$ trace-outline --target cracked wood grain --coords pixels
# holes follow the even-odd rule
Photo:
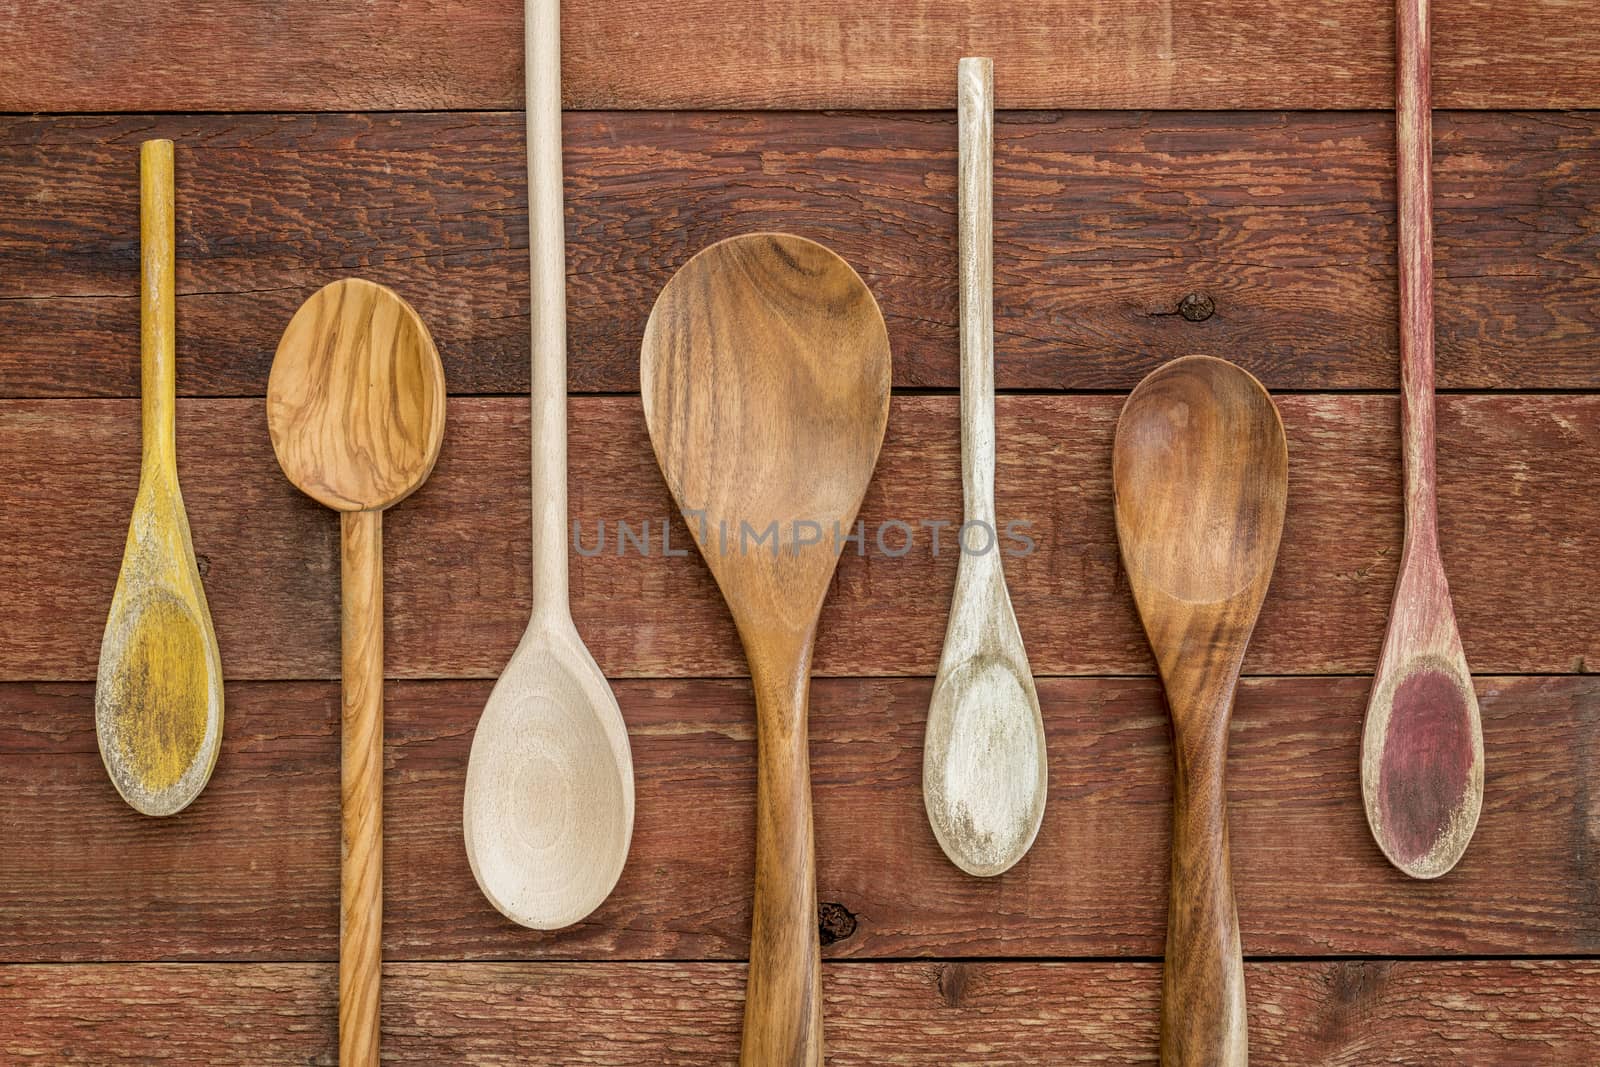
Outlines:
[[[1565,672],[1600,663],[1600,603],[1571,593],[1588,583],[1600,510],[1600,397],[1444,396],[1439,399],[1441,550],[1455,580],[1458,618],[1479,672]],[[511,397],[450,401],[451,434],[430,482],[385,524],[407,550],[387,565],[389,674],[416,677],[494,677],[511,655],[529,615],[527,401]],[[1244,673],[1370,673],[1379,650],[1402,543],[1396,401],[1385,396],[1280,396],[1292,453],[1292,510],[1276,575]],[[743,675],[746,665],[711,578],[691,545],[655,466],[636,397],[575,398],[570,407],[571,509],[586,554],[571,556],[573,617],[607,677]],[[336,677],[339,645],[333,525],[277,475],[258,400],[201,400],[178,403],[179,436],[205,445],[187,454],[185,480],[196,551],[204,558],[215,624],[229,678]],[[114,507],[63,515],[61,497],[131,502],[137,467],[135,404],[124,401],[0,401],[0,446],[24,475],[0,486],[0,514],[17,517],[0,560],[7,639],[0,647],[0,679],[65,680],[93,678],[97,637],[125,535]],[[1035,674],[1147,674],[1154,669],[1118,567],[1107,472],[1116,396],[999,396],[996,433],[1013,445],[997,457],[997,515],[1032,523],[1033,552],[1006,560],[1008,586]],[[958,404],[953,396],[896,397],[879,471],[862,507],[871,551],[840,560],[830,612],[818,635],[816,669],[822,675],[935,673],[957,567],[948,528],[937,559],[925,528],[902,559],[883,555],[872,532],[891,519],[956,522],[960,515]],[[637,533],[649,522],[650,557],[630,545],[619,556],[618,523]]]
[[[1600,966],[1591,961],[1391,961],[1248,963],[1257,1051],[1260,1062],[1359,1067],[1377,1062],[1404,1064],[1590,1063],[1600,1054]],[[643,1062],[688,1067],[734,1060],[743,968],[730,964],[389,964],[385,1016],[392,1054],[401,1062],[509,1065],[529,1062],[614,1067]],[[865,1067],[1031,1067],[1040,1063],[1143,1063],[1154,1037],[1157,966],[1146,963],[975,963],[934,959],[917,962],[826,966],[822,990],[835,1025],[829,1063]],[[8,1062],[100,1065],[118,1056],[200,1063],[333,1063],[333,1034],[319,1006],[331,984],[331,968],[314,963],[214,966],[55,966],[0,972],[0,1008],[12,1021],[0,1043]],[[142,1024],[152,986],[167,994],[162,1027]]]
[[[22,204],[0,242],[0,396],[136,396],[137,374],[122,354],[138,320],[129,219],[135,142],[154,133],[175,137],[185,186],[178,206],[180,387],[189,395],[260,395],[282,323],[315,287],[356,270],[408,295],[450,358],[454,393],[524,394],[529,387],[527,241],[522,119],[520,114],[0,117],[0,201]],[[1253,369],[1271,389],[1397,389],[1393,126],[1388,114],[999,112],[995,124],[996,385],[1000,389],[1128,389],[1163,361],[1195,351],[1250,351]],[[567,114],[566,123],[569,387],[576,392],[636,390],[638,340],[652,300],[678,263],[707,242],[752,229],[790,228],[828,244],[861,270],[887,315],[896,349],[895,387],[954,388],[958,382],[954,120],[952,114],[723,114]],[[1600,116],[1595,113],[1440,113],[1435,164],[1440,389],[1600,389],[1600,237],[1592,195],[1600,179]],[[1179,311],[1191,297],[1213,313],[1191,322]]]
[[[1498,754],[1475,848],[1450,878],[1421,887],[1383,863],[1364,824],[1356,765],[1365,677],[1245,679],[1239,691],[1229,743],[1231,847],[1246,956],[1577,954],[1600,953],[1600,851],[1595,842],[1600,783],[1589,758],[1600,738],[1600,678],[1479,676],[1486,741]],[[229,733],[213,785],[183,816],[182,833],[132,815],[104,785],[91,725],[92,686],[0,684],[0,960],[331,960],[338,949],[339,686],[334,682],[233,683]],[[819,899],[855,916],[854,930],[822,947],[822,958],[1161,956],[1165,918],[1171,756],[1165,707],[1154,679],[1040,678],[1053,795],[1033,850],[1001,880],[974,880],[950,865],[926,825],[917,770],[931,679],[818,679],[812,688],[812,748]],[[460,843],[459,812],[472,720],[491,682],[390,682],[386,702],[384,952],[392,959],[746,959],[754,862],[755,729],[748,681],[653,680],[616,682],[635,757],[638,804],[632,858],[612,896],[587,922],[553,935],[514,927],[480,899]],[[184,876],[203,863],[206,881]],[[844,930],[831,907],[830,934]]]
[[[1001,107],[1217,108],[1386,108],[1390,102],[1390,8],[1385,0],[1316,0],[1276,10],[1265,20],[1252,0],[1181,4],[1166,0],[1005,0],[977,5],[968,0],[899,0],[863,8],[837,0],[767,0],[763,3],[653,0],[569,0],[562,41],[564,98],[568,107],[646,109],[707,107],[813,109],[951,106],[949,71],[960,55],[1002,55],[1013,72],[1002,85]],[[198,12],[180,6],[137,15],[112,0],[30,1],[0,28],[0,111],[259,111],[517,108],[521,102],[519,21],[514,5],[468,0],[445,7],[376,0],[357,8],[328,8],[311,0],[290,0],[269,9],[244,0],[221,0]],[[1559,3],[1486,6],[1473,0],[1446,0],[1441,4],[1440,101],[1446,107],[1571,107],[1600,103],[1600,29]],[[1062,62],[1063,42],[1071,42],[1071,62]]]

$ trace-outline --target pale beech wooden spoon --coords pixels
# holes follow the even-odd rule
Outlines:
[[[937,840],[950,860],[970,874],[992,877],[1010,868],[1028,851],[1040,827],[1046,802],[1048,773],[1044,730],[1033,680],[1005,582],[994,499],[996,437],[994,423],[992,264],[992,157],[993,67],[990,59],[962,58],[959,64],[960,170],[961,416],[965,533],[942,657],[931,701],[925,739],[923,782],[925,807]]]
[[[197,565],[176,470],[175,421],[175,291],[174,152],[171,140],[152,140],[141,145],[142,467],[121,569],[103,637],[95,696],[97,737],[104,764],[119,793],[134,809],[151,816],[173,815],[194,800],[210,778],[219,751],[223,724],[223,681],[218,647]]]
[[[1161,1019],[1161,1060],[1164,1065],[1244,1065],[1247,1061],[1245,989],[1229,858],[1225,777],[1229,726],[1241,663],[1275,564],[1287,496],[1287,445],[1276,407],[1257,380],[1230,362],[1199,356],[1174,360],[1147,376],[1131,394],[1118,421],[1113,454],[1115,513],[1121,554],[1140,616],[1163,679],[1173,727],[1174,771],[1169,910]]]
[[[754,234],[728,239],[701,251],[680,269],[658,297],[646,326],[641,359],[641,388],[647,425],[662,473],[730,609],[749,661],[757,708],[758,740],[755,891],[742,1061],[745,1065],[813,1065],[822,1063],[821,993],[807,732],[809,670],[820,611],[836,565],[842,535],[849,534],[879,454],[889,408],[890,354],[884,320],[869,290],[847,263],[819,244],[786,234]]]
[[[1364,724],[1361,771],[1364,805],[1371,831],[1382,852],[1398,869],[1415,878],[1437,878],[1452,869],[1466,850],[1479,819],[1483,792],[1483,752],[1479,706],[1462,647],[1438,544],[1436,503],[1431,195],[1431,115],[1427,0],[1401,0],[1397,6],[1397,132],[1402,441],[1405,527],[1400,570]]]
[[[358,279],[345,279],[324,287],[300,306],[280,341],[268,379],[267,422],[277,458],[286,475],[301,491],[341,513],[342,657],[341,801],[342,811],[339,1035],[341,1067],[378,1064],[382,920],[383,637],[382,580],[382,512],[417,489],[432,470],[441,445],[446,401],[442,364],[426,328],[411,307],[389,289]]]
[[[477,726],[470,752],[463,808],[464,837],[470,866],[484,896],[505,916],[532,929],[553,929],[576,923],[597,908],[615,887],[626,861],[634,820],[634,780],[627,730],[613,692],[577,632],[570,614],[568,584],[565,282],[558,0],[527,0],[525,14],[528,171],[530,200],[533,608],[528,628],[491,694]]]

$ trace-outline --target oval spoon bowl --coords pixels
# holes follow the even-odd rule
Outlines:
[[[611,894],[626,864],[634,819],[634,787],[630,747],[624,721],[610,686],[568,619],[559,619],[546,626],[531,626],[494,688],[474,734],[466,778],[463,827],[469,864],[480,889],[497,910],[522,926],[544,930],[566,927],[588,916]]]

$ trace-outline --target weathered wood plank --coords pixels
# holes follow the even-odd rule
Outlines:
[[[1593,1062],[1600,1053],[1600,964],[1580,961],[1497,961],[1476,963],[1355,961],[1246,964],[1251,1050],[1258,1062],[1343,1067],[1371,1065],[1568,1065]],[[625,1065],[731,1063],[737,1055],[745,969],[733,964],[404,963],[385,966],[384,1058],[406,1063]],[[957,1067],[1154,1062],[1159,967],[1151,963],[975,963],[933,961],[823,966],[828,1063]],[[0,968],[0,1051],[11,1063],[92,1064],[123,1062],[336,1064],[331,964],[109,965]]]
[[[1005,61],[997,73],[998,101],[1003,107],[1384,108],[1392,101],[1392,11],[1379,0],[1320,0],[1274,9],[1268,18],[1252,0],[1175,4],[1169,0],[901,1],[860,6],[833,0],[770,0],[760,3],[570,0],[563,15],[563,89],[569,105],[584,108],[860,108],[952,106],[957,57],[989,54]],[[521,19],[517,5],[480,0],[444,5],[378,0],[353,7],[295,0],[275,5],[225,0],[195,10],[179,4],[136,12],[111,0],[22,0],[0,27],[0,111],[455,109],[516,107],[521,99]],[[1435,14],[1437,99],[1445,107],[1564,107],[1600,103],[1600,30],[1571,2],[1491,4],[1481,0],[1440,0]]]
[[[176,820],[142,820],[117,800],[95,750],[89,685],[0,685],[0,960],[331,960],[336,952],[338,885],[338,685],[321,682],[232,684],[225,749],[209,789]],[[1594,841],[1600,786],[1590,765],[1600,729],[1600,680],[1574,677],[1479,678],[1487,755],[1486,805],[1473,847],[1448,879],[1419,885],[1390,868],[1372,843],[1362,814],[1357,767],[1365,678],[1253,680],[1243,685],[1231,737],[1231,828],[1243,948],[1249,956],[1575,954],[1600,952],[1600,866]],[[853,914],[856,929],[824,950],[825,956],[1158,957],[1163,949],[1170,791],[1168,727],[1158,688],[1152,679],[1040,679],[1051,766],[1048,812],[1031,853],[1002,879],[974,880],[947,862],[928,827],[919,786],[929,680],[831,680],[815,683],[811,733],[820,898]],[[619,681],[637,774],[637,821],[629,864],[614,895],[584,924],[542,935],[508,923],[477,892],[462,848],[460,810],[471,727],[488,694],[489,682],[392,683],[386,698],[385,955],[391,959],[742,959],[748,951],[754,828],[754,716],[745,681]]]
[[[1590,586],[1600,517],[1600,396],[1445,396],[1439,409],[1441,540],[1469,660],[1482,673],[1579,672],[1600,661],[1600,601],[1575,593]],[[90,680],[138,476],[138,425],[135,401],[0,401],[0,449],[17,474],[0,485],[6,551],[0,554],[0,680]],[[452,400],[442,458],[426,486],[386,516],[387,670],[392,677],[495,677],[507,661],[529,614],[528,403],[519,397]],[[177,441],[185,497],[228,678],[333,678],[339,669],[337,521],[290,486],[273,459],[261,400],[181,400]],[[1279,398],[1291,442],[1291,500],[1279,563],[1245,667],[1248,674],[1370,672],[1381,640],[1401,542],[1396,403],[1389,397],[1308,395]],[[735,676],[747,670],[726,610],[667,493],[649,447],[637,397],[588,397],[571,404],[571,511],[589,553],[604,522],[604,553],[571,559],[575,620],[608,677]],[[1110,505],[1109,453],[1119,396],[1003,396],[998,403],[1000,519],[1031,522],[1032,555],[1007,560],[1008,582],[1034,670],[1041,674],[1132,674],[1154,669],[1120,572]],[[938,559],[923,521],[960,521],[957,398],[915,395],[894,400],[882,459],[863,508],[867,555],[847,546],[822,623],[815,670],[822,675],[931,675],[936,668],[955,574],[954,534],[946,528]],[[618,522],[651,525],[651,557],[618,542]],[[905,532],[886,523],[907,523],[916,540],[900,559],[881,551],[900,552]],[[672,515],[671,551],[661,556],[662,523]]]
[[[137,389],[136,148],[143,136],[172,136],[179,144],[180,390],[189,395],[261,395],[278,337],[298,303],[326,281],[355,272],[392,285],[418,306],[450,364],[454,393],[524,393],[528,387],[527,232],[520,114],[89,117],[0,119],[0,202],[22,206],[0,222],[0,396],[134,396]],[[995,225],[997,384],[1002,389],[1126,389],[1163,360],[1199,350],[1246,357],[1272,389],[1397,388],[1392,125],[1389,115],[1071,113],[997,115]],[[700,246],[737,232],[777,228],[824,240],[861,270],[889,318],[898,387],[955,387],[955,130],[950,114],[570,114],[567,116],[570,381],[576,391],[636,391],[639,341],[651,303],[672,272]],[[1443,389],[1600,388],[1600,114],[1439,114],[1436,147],[1439,372]],[[1204,295],[1214,312],[1198,323],[1176,313],[1186,293]]]

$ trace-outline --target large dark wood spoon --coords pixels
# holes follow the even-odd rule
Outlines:
[[[1248,1059],[1242,960],[1230,868],[1225,779],[1229,725],[1242,661],[1275,564],[1287,496],[1287,445],[1279,415],[1269,395],[1254,377],[1225,360],[1197,355],[1172,361],[1146,377],[1127,399],[1116,430],[1113,458],[1115,513],[1121,553],[1136,603],[1165,687],[1173,728],[1174,774],[1170,897],[1161,1018],[1161,1061],[1167,1065],[1244,1065]]]
[[[646,326],[641,359],[641,389],[651,440],[664,477],[731,611],[749,662],[757,705],[758,743],[756,868],[752,938],[742,1051],[745,1065],[814,1065],[822,1063],[820,975],[807,728],[810,663],[820,610],[836,566],[841,533],[849,534],[878,456],[889,410],[890,354],[884,320],[869,290],[847,263],[818,243],[784,234],[753,234],[725,240],[700,252],[681,268],[660,294]]]
[[[1421,879],[1437,878],[1453,868],[1469,845],[1479,817],[1483,791],[1483,751],[1479,707],[1460,639],[1438,543],[1436,503],[1431,195],[1431,118],[1427,0],[1400,0],[1397,6],[1397,127],[1402,456],[1404,477],[1404,544],[1388,629],[1377,667],[1363,729],[1361,775],[1365,810],[1373,836],[1385,856],[1402,872]]]

